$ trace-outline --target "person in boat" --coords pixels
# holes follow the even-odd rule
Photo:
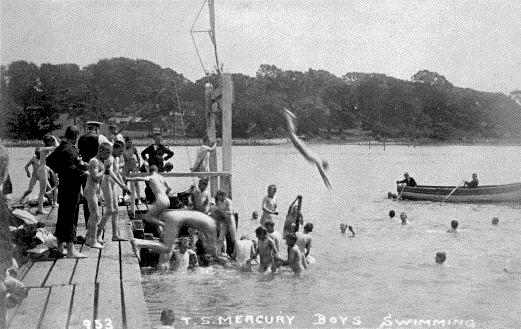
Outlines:
[[[478,178],[476,173],[473,173],[472,176],[472,180],[470,181],[464,181],[464,186],[471,188],[475,188],[478,187],[479,183]]]
[[[448,230],[447,233],[457,233],[457,228],[459,224],[457,220],[452,220],[451,223],[451,229]]]
[[[416,187],[417,185],[417,184],[413,177],[412,177],[407,173],[409,172],[405,172],[404,175],[404,177],[405,179],[395,182],[398,184],[404,184],[407,186],[412,187]]]
[[[278,212],[276,211],[277,205],[277,200],[275,196],[275,195],[277,191],[276,185],[273,184],[268,186],[267,194],[268,195],[263,198],[262,205],[262,209],[263,213],[259,223],[263,226],[264,226],[266,222],[273,219],[272,215],[277,216]]]

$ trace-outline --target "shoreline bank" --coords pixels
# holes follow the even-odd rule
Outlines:
[[[477,146],[481,145],[492,146],[521,146],[521,140],[500,140],[484,139],[463,141],[461,140],[451,140],[443,141],[427,139],[410,140],[408,139],[398,139],[380,140],[356,137],[340,139],[341,138],[334,139],[318,137],[304,139],[305,143],[312,144],[337,145],[362,145],[381,146],[394,145],[417,146],[429,146],[458,145]],[[273,138],[259,139],[254,138],[250,139],[232,139],[232,146],[268,146],[290,144],[289,138]],[[196,138],[182,138],[162,137],[163,144],[169,146],[200,146],[200,139]],[[0,144],[9,147],[34,147],[43,145],[40,140],[5,140],[0,140]],[[149,137],[133,138],[133,142],[134,146],[144,147],[153,144],[153,138]],[[222,141],[218,138],[217,145],[222,147]]]

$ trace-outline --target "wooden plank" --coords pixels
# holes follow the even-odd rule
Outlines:
[[[129,239],[131,238],[130,231],[130,222],[125,219],[121,219],[122,216],[120,214],[120,218],[118,224],[119,229],[120,237],[127,239]]]
[[[127,328],[149,328],[151,327],[146,304],[142,287],[140,282],[123,282],[123,291],[125,312],[126,322]]]
[[[120,241],[121,255],[121,273],[123,282],[128,281],[141,282],[141,278],[140,269],[138,262],[138,260],[133,251],[131,245],[129,241]]]
[[[87,256],[87,258],[79,259],[74,272],[71,280],[71,284],[94,284],[96,277],[100,252],[99,249],[91,248],[84,245],[81,250],[81,253]]]
[[[97,304],[97,312],[96,319],[100,320],[105,325],[109,320],[114,328],[123,328],[122,304],[121,295],[121,283],[119,282],[99,281],[99,286]],[[143,310],[139,311],[143,313]],[[133,326],[128,328],[134,328]]]
[[[60,286],[55,286],[51,287],[51,289],[47,307],[45,312],[39,329],[45,329],[66,328],[67,323],[69,316],[69,309],[71,304],[71,300],[74,286],[70,285],[64,285]]]
[[[78,284],[74,286],[74,289],[69,324],[67,328],[74,329],[85,329],[86,327],[83,322],[86,320],[90,321],[92,325],[93,324],[94,314],[95,293],[96,285],[93,283],[89,284]],[[94,324],[90,327],[94,329]]]
[[[47,299],[49,294],[49,288],[31,288],[28,293],[28,296],[26,297],[18,308],[16,313],[13,319],[10,324],[9,328],[16,329],[25,329],[38,328],[42,316],[45,311],[45,307],[47,303]]]
[[[101,250],[99,267],[96,282],[101,282],[120,281],[120,263],[119,246],[119,242],[113,242],[111,241],[104,244],[105,248]]]
[[[48,274],[54,264],[54,261],[46,261],[42,262],[35,262],[28,271],[23,280],[26,287],[41,287],[47,277]]]
[[[78,259],[66,258],[62,258],[57,260],[56,260],[55,264],[50,273],[47,279],[44,283],[44,286],[48,286],[69,284],[75,268]]]
[[[221,172],[213,171],[211,172],[188,172],[166,173],[159,173],[164,177],[201,177],[199,178],[208,177],[221,177],[219,176],[227,177],[231,177],[231,172],[223,171]],[[147,173],[134,173],[130,175],[132,176],[130,177],[144,177],[148,175]]]

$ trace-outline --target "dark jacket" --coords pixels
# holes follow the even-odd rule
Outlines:
[[[65,140],[47,157],[46,162],[47,166],[53,170],[59,177],[61,186],[61,184],[73,183],[66,181],[70,179],[77,180],[84,174],[86,167],[81,162],[79,158],[79,153],[73,144]]]
[[[149,165],[156,165],[159,172],[163,172],[164,161],[169,159],[175,154],[169,148],[161,144],[157,146],[157,150],[153,149],[155,144],[149,146],[141,152],[141,156],[144,160],[148,161]],[[166,154],[166,157],[163,156]],[[147,157],[145,157],[148,156],[148,160]]]
[[[401,181],[397,181],[398,184],[404,183],[408,186],[412,187],[416,187],[417,185],[417,184],[414,179],[415,178],[410,177],[408,178],[407,178]]]
[[[83,161],[87,163],[94,157],[97,155],[99,144],[99,135],[95,133],[86,133],[79,138],[78,143],[79,154],[81,155]]]

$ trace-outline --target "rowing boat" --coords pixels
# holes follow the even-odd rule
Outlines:
[[[521,183],[513,183],[514,184],[480,186],[475,188],[464,187],[460,187],[455,190],[455,186],[423,186],[419,185],[415,187],[405,186],[402,192],[402,187],[398,185],[397,190],[399,194],[401,191],[401,199],[433,201],[454,202],[496,202],[521,201]]]

